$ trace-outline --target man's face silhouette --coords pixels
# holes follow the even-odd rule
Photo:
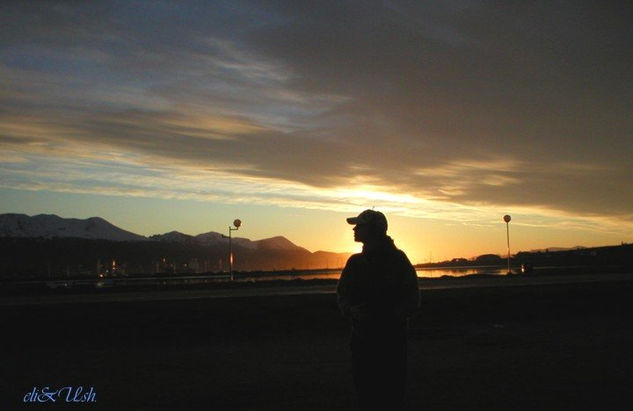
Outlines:
[[[354,234],[354,241],[364,243],[371,239],[375,235],[372,227],[366,224],[358,224],[353,228]]]

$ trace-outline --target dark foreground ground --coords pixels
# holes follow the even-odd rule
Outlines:
[[[138,410],[353,410],[355,404],[347,343],[349,331],[347,322],[339,316],[333,294],[220,298],[187,300],[51,304],[2,307],[0,410],[21,409],[24,395],[34,387],[93,386],[98,397],[95,404],[62,405],[73,409]],[[409,401],[411,410],[622,410],[633,409],[633,306],[633,279],[615,282],[433,290],[423,291],[421,314],[411,323]],[[58,404],[27,404],[30,409],[58,408]]]

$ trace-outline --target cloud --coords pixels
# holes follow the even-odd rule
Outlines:
[[[409,2],[196,2],[80,3],[59,1],[36,4],[13,2],[1,18],[2,90],[0,101],[0,144],[6,153],[2,158],[3,186],[87,191],[97,190],[130,195],[233,199],[320,208],[343,208],[378,203],[404,215],[462,220],[474,223],[490,210],[529,208],[535,215],[631,222],[633,127],[630,117],[633,78],[629,48],[633,38],[628,9],[605,4],[597,10],[572,2],[490,5],[480,2],[451,1],[432,5]],[[110,164],[99,160],[104,152],[118,156]]]

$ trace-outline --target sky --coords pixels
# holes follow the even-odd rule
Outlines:
[[[372,207],[388,215],[391,235],[414,263],[507,252],[506,229],[510,228],[511,252],[550,247],[610,245],[633,241],[633,24],[633,3],[616,1],[305,1],[50,1],[4,1],[0,7],[0,213],[50,214],[79,218],[101,216],[119,227],[145,236],[177,230],[189,234],[227,230],[236,217],[244,221],[238,235],[253,239],[282,235],[310,250],[359,251],[345,218]],[[502,219],[504,214],[513,216],[508,228]]]

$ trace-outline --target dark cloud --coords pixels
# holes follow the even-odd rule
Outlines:
[[[339,187],[359,180],[426,198],[469,204],[530,205],[593,215],[633,215],[630,154],[633,150],[633,103],[632,8],[617,2],[443,2],[436,4],[391,1],[371,2],[193,2],[16,2],[2,7],[2,72],[8,79],[0,106],[3,121],[2,143],[17,147],[21,139],[63,139],[144,153],[166,161],[204,168],[223,167],[241,175],[300,182],[317,187]],[[17,133],[14,125],[26,116],[57,132]]]

